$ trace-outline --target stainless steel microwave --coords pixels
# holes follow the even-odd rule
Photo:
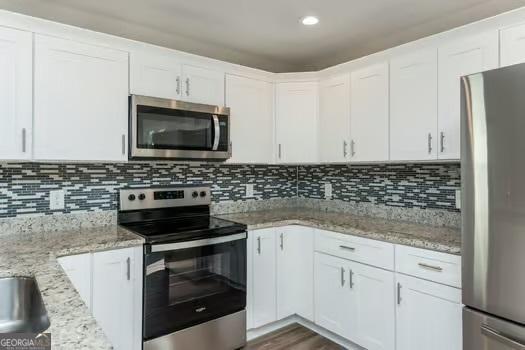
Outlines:
[[[216,106],[143,96],[131,95],[130,98],[129,159],[168,159],[225,160],[231,157],[231,149],[229,129],[230,125],[229,108]]]

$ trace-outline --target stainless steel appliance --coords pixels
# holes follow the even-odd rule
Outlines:
[[[128,189],[120,190],[120,207],[118,215],[119,224],[144,238],[143,311],[143,349],[148,350],[174,349],[181,350],[230,350],[243,347],[246,342],[246,271],[247,265],[246,226],[210,216],[210,189],[206,187],[170,187],[172,188]]]
[[[130,159],[192,159],[225,160],[231,156],[229,108],[165,99],[133,95],[130,98],[130,116],[129,141]]]
[[[525,136],[525,65],[518,65],[472,75],[462,78],[462,222],[463,302],[465,306],[463,313],[463,342],[465,350],[484,350],[525,349]]]

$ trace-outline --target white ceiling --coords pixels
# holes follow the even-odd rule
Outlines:
[[[481,19],[525,5],[524,0],[261,0],[96,0],[0,0],[0,8],[155,44],[275,72],[284,72],[317,70]],[[300,22],[301,17],[312,14],[321,19],[317,26],[305,27]]]

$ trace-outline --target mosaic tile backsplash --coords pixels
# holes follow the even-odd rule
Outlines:
[[[281,198],[324,198],[324,183],[329,182],[333,185],[333,198],[349,202],[362,202],[401,207],[440,209],[455,211],[455,191],[460,185],[459,164],[381,165],[358,166],[338,165],[294,166],[280,165],[242,165],[179,163],[122,163],[118,164],[46,163],[0,163],[0,218],[28,215],[45,215],[57,213],[87,212],[117,209],[117,193],[120,188],[132,186],[163,186],[183,184],[202,184],[211,185],[214,203]],[[49,191],[57,189],[65,190],[65,210],[49,210]],[[245,199],[245,186],[248,182],[254,184],[254,197]]]
[[[298,197],[325,199],[324,183],[332,183],[333,191],[332,199],[358,203],[369,203],[396,207],[430,209],[438,209],[459,212],[456,208],[455,190],[460,189],[460,164],[391,164],[387,165],[360,165],[302,166],[298,167]]]

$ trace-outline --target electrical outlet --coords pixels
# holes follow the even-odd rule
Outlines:
[[[330,183],[325,183],[324,186],[324,191],[325,199],[331,199],[332,197],[332,184]]]
[[[245,197],[249,198],[254,197],[254,184],[246,184],[246,190]]]
[[[63,190],[53,190],[55,191],[50,191],[49,200],[50,211],[51,210],[60,210],[65,208],[65,191]]]
[[[455,193],[455,203],[456,209],[461,209],[461,190],[456,190]]]

